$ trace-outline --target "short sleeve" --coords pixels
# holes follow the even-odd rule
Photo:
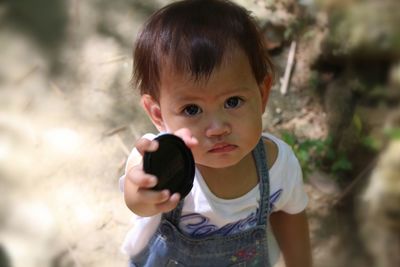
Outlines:
[[[286,201],[282,204],[281,210],[287,213],[291,214],[295,214],[300,212],[304,210],[308,203],[308,197],[304,189],[302,170],[298,161],[291,149],[290,150],[291,153],[288,156],[288,168],[290,165],[290,171],[287,172],[286,183],[287,185],[285,194],[288,194],[285,198]]]
[[[278,146],[278,154],[276,160],[269,170],[270,178],[270,200],[272,212],[279,211],[283,211],[290,214],[294,214],[299,213],[305,209],[308,203],[308,197],[304,188],[302,171],[299,163],[291,147],[280,139],[270,134],[264,134]]]

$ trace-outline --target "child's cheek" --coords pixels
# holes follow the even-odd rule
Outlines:
[[[196,163],[198,163],[198,162],[200,159],[200,153],[201,155],[200,151],[201,147],[200,149],[200,143],[199,145],[193,148],[192,149],[193,156]]]

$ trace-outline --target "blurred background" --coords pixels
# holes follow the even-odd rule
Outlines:
[[[127,266],[127,258],[119,251],[123,238],[130,227],[130,215],[118,187],[118,178],[123,174],[125,161],[136,139],[144,133],[155,130],[139,106],[138,94],[130,85],[132,61],[132,45],[141,24],[155,10],[172,1],[152,0],[91,0],[0,0],[0,267],[92,267]],[[277,74],[267,110],[264,116],[264,129],[282,138],[292,146],[303,168],[306,189],[310,196],[309,213],[314,262],[316,267],[367,266],[400,266],[400,94],[400,2],[396,0],[235,0],[252,11],[265,36],[265,41],[276,67]]]

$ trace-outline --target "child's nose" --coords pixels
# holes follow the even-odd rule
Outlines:
[[[229,134],[231,131],[231,127],[227,120],[221,116],[217,117],[213,117],[210,122],[207,128],[206,133],[207,137],[211,137],[222,136]]]

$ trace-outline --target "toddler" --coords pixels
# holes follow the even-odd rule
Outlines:
[[[262,133],[262,115],[265,110],[273,77],[273,68],[263,43],[261,34],[254,20],[245,9],[232,2],[220,0],[188,0],[171,3],[153,14],[146,23],[137,39],[134,52],[134,80],[141,93],[141,104],[160,133],[172,133],[182,138],[193,154],[196,166],[193,188],[183,200],[178,193],[151,190],[157,183],[157,177],[143,171],[142,158],[144,152],[157,150],[158,146],[153,134],[147,134],[138,140],[128,160],[124,176],[120,180],[120,186],[124,193],[126,205],[134,214],[133,227],[126,237],[123,249],[130,257],[130,266],[275,266],[281,251],[286,266],[311,266],[311,261],[308,226],[305,210],[308,199],[304,191],[300,166],[289,146],[276,137],[268,133]]]

